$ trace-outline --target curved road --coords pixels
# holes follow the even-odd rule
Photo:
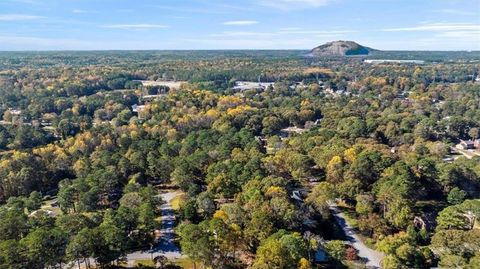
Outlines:
[[[347,240],[354,248],[358,250],[358,255],[360,259],[366,260],[366,264],[367,268],[381,268],[381,262],[384,256],[384,254],[380,252],[374,250],[370,248],[364,244],[351,226],[347,222],[344,215],[338,208],[335,204],[331,203],[330,202],[329,207],[333,215],[337,222],[344,232],[347,238]]]
[[[160,240],[149,250],[142,250],[130,253],[126,256],[128,261],[128,265],[134,265],[134,260],[150,260],[155,257],[161,255],[165,256],[169,259],[174,259],[182,257],[179,247],[174,243],[175,236],[174,232],[175,222],[175,215],[170,203],[170,201],[178,195],[176,192],[168,192],[160,194],[160,196],[165,203],[161,207],[162,216],[161,219]]]

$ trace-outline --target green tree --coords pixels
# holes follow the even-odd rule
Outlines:
[[[76,198],[78,195],[77,190],[68,182],[61,182],[60,185],[60,189],[57,195],[59,206],[63,213],[67,213],[71,210],[73,210],[73,212],[76,212],[75,206],[75,202]]]
[[[33,191],[25,201],[25,206],[30,212],[35,210],[40,209],[40,208],[42,204],[42,197],[41,193],[37,192],[38,191]]]
[[[357,195],[356,200],[356,205],[355,209],[358,214],[365,216],[373,212],[374,208],[373,201],[374,203],[374,199],[371,195],[365,194],[361,194],[363,195]]]
[[[331,257],[335,260],[340,263],[345,259],[346,251],[346,247],[344,242],[340,240],[331,240],[333,241],[328,241],[325,245],[325,249],[330,257]]]
[[[458,204],[462,203],[465,199],[467,195],[467,193],[457,187],[454,187],[449,193],[447,197],[447,201],[451,204]]]
[[[214,243],[209,233],[203,229],[202,225],[190,224],[186,224],[179,227],[180,244],[183,253],[188,256],[194,263],[194,268],[196,268],[196,263],[201,262],[207,266],[211,265],[214,259],[215,253],[212,247]]]
[[[70,260],[73,260],[77,262],[79,269],[81,262],[85,262],[87,268],[90,268],[90,257],[94,257],[95,245],[98,239],[96,235],[93,230],[88,228],[84,228],[76,235],[70,240],[67,246],[66,251],[67,258]]]
[[[11,269],[18,269],[29,268],[30,264],[32,263],[27,255],[27,251],[24,245],[19,242],[20,241],[14,240],[5,240],[0,242],[0,268]]]
[[[2,210],[0,207],[0,240],[8,240],[10,239],[19,240],[27,234],[29,228],[27,222],[27,215],[23,212],[23,208],[19,209],[14,208],[7,210]]]
[[[256,253],[256,258],[252,267],[257,269],[270,268],[280,268],[278,269],[296,268],[302,258],[307,256],[307,247],[305,242],[299,233],[289,233],[283,230],[282,229],[268,238],[261,244]]]
[[[20,241],[26,246],[29,259],[35,264],[35,268],[40,268],[57,266],[65,261],[65,252],[67,244],[67,235],[57,228],[52,229],[38,228],[28,234],[25,238]]]
[[[336,195],[334,185],[328,182],[322,182],[318,184],[317,184],[308,195],[306,201],[311,204],[320,212],[325,216],[328,214],[328,202],[334,199]]]
[[[437,217],[436,219],[437,223],[437,227],[436,228],[437,230],[448,229],[464,229],[468,227],[468,222],[463,213],[457,206],[449,206],[441,211]]]

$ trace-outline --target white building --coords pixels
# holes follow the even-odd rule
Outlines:
[[[363,62],[370,64],[378,64],[387,63],[406,64],[423,64],[426,62],[422,60],[398,60],[380,59],[367,59]]]
[[[132,106],[132,110],[133,112],[138,114],[138,113],[142,112],[145,108],[145,105],[138,105],[136,104]]]
[[[271,85],[273,88],[274,84],[273,82],[262,82],[242,81],[238,81],[236,82],[235,83],[235,87],[234,85],[233,90],[237,90],[242,91],[256,89],[260,90],[264,90],[270,87]]]

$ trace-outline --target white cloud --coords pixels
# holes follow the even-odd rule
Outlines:
[[[425,23],[416,26],[410,27],[392,28],[382,29],[386,32],[403,32],[422,33],[423,37],[420,39],[415,39],[419,42],[410,46],[412,47],[424,49],[456,50],[461,49],[480,50],[480,24],[466,23]],[[443,47],[439,47],[440,43]],[[408,40],[414,40],[413,38]]]
[[[262,5],[279,9],[283,10],[298,9],[307,8],[311,7],[315,8],[327,5],[336,0],[262,0],[261,3]]]
[[[186,46],[190,46],[194,45],[201,48],[208,49],[309,49],[328,40],[322,40],[307,38],[286,39],[282,38],[260,37],[237,37],[239,38],[219,39],[215,38],[209,39],[186,39],[182,40]]]
[[[46,17],[33,15],[19,14],[0,14],[0,21],[20,21],[33,20],[42,19]]]
[[[273,36],[277,34],[275,33],[259,32],[255,32],[237,31],[224,31],[224,32],[217,34],[212,34],[209,36],[214,37],[262,37]]]
[[[480,45],[480,30],[475,30],[477,31],[458,31],[442,32],[438,34],[439,37],[454,38],[472,39],[476,39],[478,45],[479,43]]]
[[[158,24],[112,24],[110,25],[104,25],[101,27],[106,28],[120,29],[133,30],[152,29],[160,29],[167,28],[170,26]]]
[[[309,35],[340,35],[342,34],[353,33],[357,31],[347,30],[300,30],[302,29],[286,30],[282,29],[278,32],[281,34],[290,34]]]
[[[72,12],[75,13],[79,14],[83,13],[87,13],[87,11],[86,10],[78,9],[73,9]]]
[[[33,49],[37,50],[54,48],[57,49],[74,49],[80,47],[94,48],[94,43],[82,40],[61,38],[44,38],[24,36],[0,36],[0,49],[6,49],[14,47],[18,50],[29,50]],[[1,46],[5,46],[4,48]]]
[[[305,29],[294,27],[289,27],[269,32],[247,31],[226,31],[214,34],[210,34],[207,38],[187,39],[187,41],[197,45],[202,45],[206,48],[219,49],[291,49],[309,49],[331,40],[345,37],[348,33],[357,33],[356,31],[339,29],[323,30],[317,30]]]
[[[480,25],[476,24],[466,23],[432,23],[428,24],[424,24],[416,26],[411,27],[395,28],[390,28],[384,29],[382,30],[388,32],[411,31],[430,31],[434,32],[455,31],[466,31],[470,30],[479,31],[480,29]]]
[[[258,24],[258,21],[250,20],[240,20],[236,21],[228,21],[223,23],[224,25],[235,26],[240,26],[251,25]]]
[[[164,40],[160,37],[151,39],[149,43],[142,40],[117,40],[113,43],[111,39],[100,40],[98,39],[92,40],[86,39],[66,38],[40,37],[24,36],[0,35],[0,51],[13,50],[19,51],[26,50],[121,50],[125,49],[138,50],[169,49],[178,49],[180,44],[175,41],[169,40]],[[160,43],[162,47],[158,47]]]
[[[284,27],[286,28],[281,28],[280,31],[298,31],[303,29],[299,27]]]
[[[440,9],[438,10],[434,10],[434,12],[441,13],[456,15],[466,16],[475,15],[478,13],[461,10],[455,9]]]
[[[350,33],[357,33],[356,31],[348,30],[302,30],[299,28],[282,28],[278,31],[266,32],[242,31],[225,31],[221,33],[210,34],[209,36],[222,38],[223,37],[265,37],[263,38],[272,37],[279,37],[293,39],[298,38],[302,36],[309,37],[340,37]]]

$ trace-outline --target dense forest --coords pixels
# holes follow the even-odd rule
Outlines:
[[[174,242],[181,248],[182,258],[173,259],[158,253],[143,265],[165,268],[363,268],[365,261],[345,235],[335,213],[339,211],[367,247],[381,254],[381,268],[480,268],[480,145],[480,68],[479,53],[391,52],[371,57],[427,60],[425,64],[367,64],[360,58],[304,58],[301,51],[187,51],[181,52],[157,51],[117,52],[0,52],[0,268],[63,268],[67,267],[114,268],[127,265],[130,252],[154,247],[163,237],[155,232],[161,228],[162,206],[172,202],[176,217]],[[235,90],[236,81],[270,82],[272,86]],[[170,88],[148,85],[144,81],[185,81],[178,87]],[[172,201],[164,201],[159,194],[173,191],[179,195]],[[477,149],[460,149],[458,145],[472,142]],[[318,253],[325,253],[327,259],[318,259]]]

